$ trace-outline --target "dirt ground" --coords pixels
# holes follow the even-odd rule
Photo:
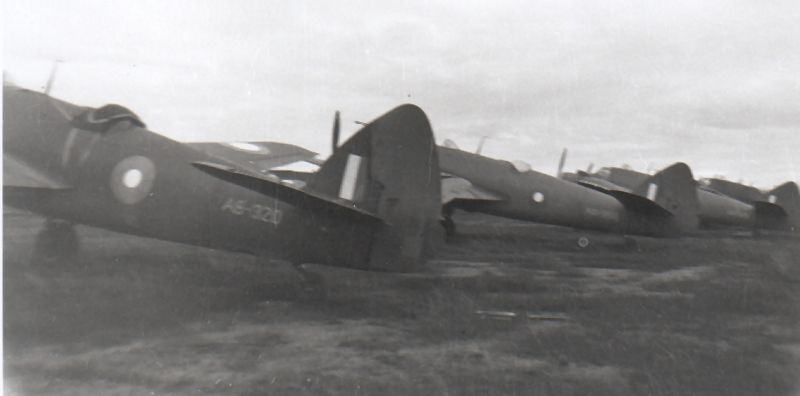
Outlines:
[[[309,269],[325,277],[327,297],[310,292],[303,278],[287,264],[79,227],[84,249],[75,260],[31,264],[34,237],[43,220],[7,212],[4,222],[4,370],[6,395],[180,395],[184,394],[221,395],[429,395],[800,395],[800,240],[776,236],[753,239],[729,234],[667,240],[636,238],[634,245],[617,236],[589,234],[592,243],[586,250],[575,247],[579,231],[476,216],[457,216],[460,234],[443,247],[427,273],[406,275],[371,273],[316,266]]]

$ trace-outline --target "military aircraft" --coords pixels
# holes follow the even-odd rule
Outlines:
[[[754,187],[743,184],[730,181],[720,178],[701,178],[699,181],[701,185],[730,197],[734,198],[742,202],[749,203],[765,199],[764,193],[760,190]]]
[[[4,203],[68,225],[43,229],[42,237],[75,236],[70,224],[82,224],[141,236],[286,260],[298,265],[312,263],[368,270],[407,272],[420,268],[427,235],[438,227],[441,205],[439,164],[430,125],[424,111],[413,105],[401,105],[366,125],[333,152],[302,189],[287,183],[269,173],[269,168],[288,160],[269,151],[288,148],[257,143],[183,144],[150,131],[136,114],[118,104],[94,108],[79,106],[12,85],[3,84],[3,105]],[[305,158],[309,153],[284,150]]]
[[[788,181],[768,191],[762,191],[754,187],[718,178],[703,178],[698,180],[703,188],[753,206],[758,211],[763,213],[759,226],[766,228],[795,231],[800,231],[800,190],[795,182]]]
[[[695,182],[687,165],[678,163],[656,175],[639,180],[637,191],[621,189],[610,184],[607,189],[595,184],[580,187],[532,170],[529,165],[519,161],[508,162],[479,155],[487,137],[482,137],[474,154],[460,150],[454,142],[447,140],[438,148],[442,177],[442,224],[449,235],[455,234],[454,210],[459,209],[523,220],[624,234],[636,234],[656,236],[675,236],[693,232],[697,227],[697,199],[694,194]],[[299,180],[303,182],[312,177],[314,173],[273,170],[269,172],[288,180]],[[333,147],[337,145],[339,134],[338,112],[334,122]],[[588,238],[581,236],[578,243],[582,248],[589,244]]]
[[[697,225],[697,199],[695,191],[695,183],[688,165],[677,163],[644,180],[631,191],[595,187],[589,188],[532,170],[529,165],[519,161],[510,161],[499,160],[460,150],[449,140],[439,147],[439,157],[441,169],[444,174],[442,185],[444,224],[449,233],[454,232],[453,209],[481,212],[499,216],[542,223],[618,233],[657,236],[672,236],[684,234],[695,229]],[[588,239],[583,237],[578,240],[581,246],[588,245]]]
[[[754,230],[767,229],[793,230],[797,228],[795,211],[800,205],[800,197],[797,193],[797,187],[791,182],[776,189],[769,203],[766,198],[761,201],[751,201],[747,203],[732,198],[709,186],[701,181],[697,186],[698,209],[697,213],[701,226],[705,228],[738,227]],[[620,167],[604,167],[593,173],[579,171],[575,173],[564,173],[562,164],[559,168],[559,174],[562,178],[587,186],[600,186],[607,189],[614,189],[624,191],[631,191],[642,182],[650,177],[648,174]],[[794,185],[794,195],[790,186]]]

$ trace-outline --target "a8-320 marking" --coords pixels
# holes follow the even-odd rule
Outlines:
[[[282,221],[282,212],[275,207],[247,202],[247,200],[228,198],[221,208],[222,212],[228,212],[240,216],[246,216],[256,220],[277,225]]]

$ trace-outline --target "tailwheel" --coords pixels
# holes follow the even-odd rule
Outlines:
[[[637,240],[629,236],[623,236],[624,243],[623,246],[626,251],[641,251],[641,249]]]
[[[312,272],[306,269],[303,264],[295,264],[294,267],[304,278],[304,291],[307,298],[315,300],[323,300],[327,298],[326,284],[323,276]]]
[[[54,219],[46,220],[42,229],[37,235],[34,246],[32,258],[33,262],[53,261],[57,261],[74,259],[78,255],[80,248],[80,240],[73,223],[67,221]]]
[[[444,216],[440,222],[442,226],[445,231],[445,235],[448,237],[452,237],[455,236],[456,232],[456,226],[451,216]]]
[[[423,250],[423,255],[426,257],[436,257],[443,246],[447,238],[445,228],[433,225],[426,229]]]

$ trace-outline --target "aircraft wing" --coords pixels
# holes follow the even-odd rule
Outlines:
[[[277,176],[257,174],[247,170],[227,165],[209,162],[192,162],[193,166],[217,178],[263,194],[301,208],[313,211],[354,216],[368,221],[383,222],[383,219],[376,214],[354,207],[351,202],[332,198],[306,191],[281,181]]]
[[[51,175],[25,163],[6,153],[3,154],[3,184],[4,188],[13,187],[19,187],[56,190],[62,190],[71,188],[71,186],[59,177]]]
[[[455,200],[469,200],[492,201],[501,201],[506,199],[503,196],[488,190],[481,188],[462,178],[451,176],[444,176],[442,180],[442,197],[443,205]]]
[[[274,168],[303,161],[317,165],[321,165],[322,161],[317,158],[317,153],[295,145],[275,142],[235,142],[229,143],[211,142],[184,143],[197,150],[202,151],[214,157],[223,159],[245,169],[259,173],[265,173]]]

